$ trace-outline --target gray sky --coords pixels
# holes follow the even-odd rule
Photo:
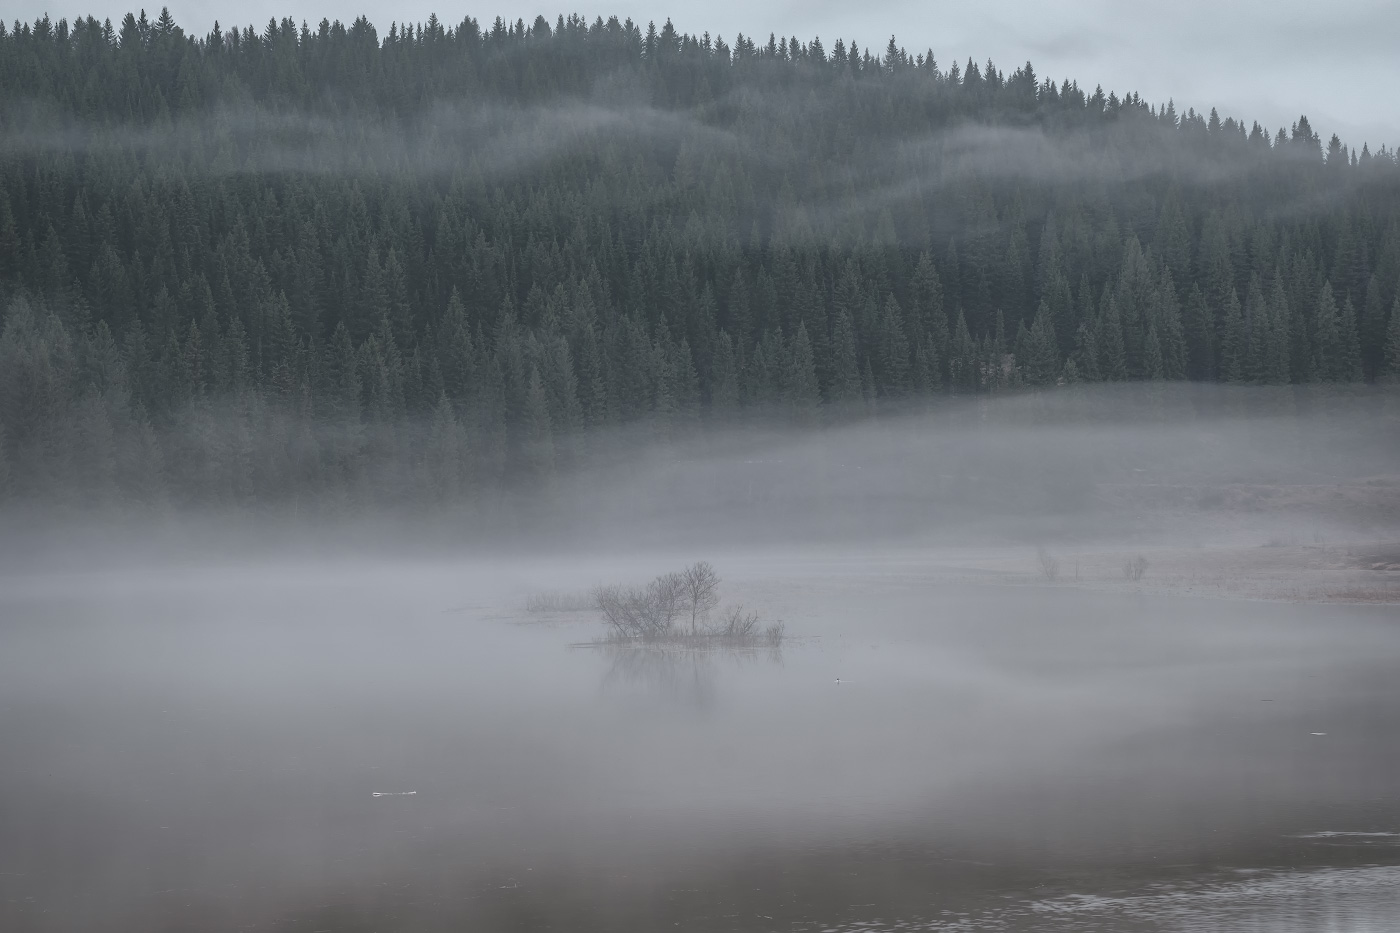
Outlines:
[[[736,31],[765,37],[771,31],[804,39],[820,36],[828,48],[837,37],[882,49],[892,32],[910,52],[932,47],[940,64],[991,57],[1007,71],[1029,59],[1041,76],[1072,77],[1090,88],[1099,83],[1120,93],[1135,90],[1154,103],[1174,97],[1180,112],[1191,106],[1266,124],[1272,132],[1305,114],[1324,137],[1336,131],[1349,144],[1400,144],[1400,2],[1391,0],[1164,0],[1148,5],[1117,0],[983,0],[955,3],[924,0],[717,0],[668,4],[649,0],[613,0],[609,7],[572,8],[590,17],[599,14],[662,22],[669,15],[684,32],[711,32],[731,41]],[[352,6],[340,0],[240,0],[170,0],[170,10],[185,29],[203,34],[217,17],[222,24],[265,24],[269,17],[291,15],[314,23],[324,16],[348,21],[363,10],[383,32],[391,20],[423,21],[431,11],[451,23],[469,13],[487,24],[497,15],[530,19],[542,11],[552,21],[563,8],[509,0],[487,7],[461,0],[367,0]],[[73,15],[74,9],[59,9],[49,0],[10,0],[5,16]],[[81,12],[118,18],[127,8],[112,0],[89,0]]]

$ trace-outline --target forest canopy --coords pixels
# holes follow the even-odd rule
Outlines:
[[[0,497],[90,501],[235,503],[312,495],[354,500],[454,500],[481,489],[537,484],[590,458],[589,432],[634,424],[659,437],[757,418],[811,426],[952,396],[1097,382],[1186,380],[1268,385],[1400,381],[1400,162],[1394,149],[1322,140],[1305,117],[1276,131],[1213,110],[1205,114],[1038,75],[1029,62],[1012,69],[846,40],[698,36],[613,18],[406,24],[280,22],[190,35],[163,13],[0,25]]]

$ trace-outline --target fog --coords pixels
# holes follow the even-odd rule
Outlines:
[[[1400,413],[1393,391],[1121,387],[963,400],[810,430],[711,426],[666,442],[610,433],[586,441],[615,453],[598,468],[439,510],[170,512],[11,510],[4,516],[0,607],[0,927],[12,931],[201,929],[1018,930],[1374,929],[1400,907],[1400,813],[1396,796],[1400,571]],[[586,595],[598,584],[639,583],[702,559],[719,570],[722,599],[786,625],[782,645],[759,650],[600,643],[606,626]],[[1136,556],[1147,569],[1135,580],[1122,567]]]
[[[815,34],[830,46],[838,37],[880,50],[892,33],[912,52],[932,48],[941,63],[993,60],[1013,68],[1030,59],[1040,73],[1122,93],[1136,91],[1154,102],[1174,98],[1180,113],[1189,107],[1262,122],[1273,132],[1306,113],[1325,139],[1334,131],[1350,142],[1394,146],[1400,139],[1400,114],[1395,103],[1366,89],[1392,86],[1399,76],[1390,38],[1400,26],[1395,5],[1377,0],[1351,0],[1325,5],[1297,3],[1207,5],[1195,0],[1179,0],[1154,8],[1156,15],[1147,23],[1109,2],[1033,4],[1007,0],[965,8],[945,5],[934,8],[904,0],[859,5],[791,2],[681,4],[664,11],[631,0],[581,12],[589,15],[631,17],[641,23],[673,17],[677,28],[697,35],[705,31],[732,40],[737,31],[764,38],[770,33],[810,40]],[[323,16],[348,22],[362,12],[385,31],[390,20],[425,22],[430,13],[451,24],[470,14],[488,23],[497,15],[528,22],[541,13],[552,20],[560,11],[523,3],[505,3],[486,9],[467,4],[367,4],[350,10],[332,2],[302,6],[298,12],[313,25]],[[257,2],[241,6],[231,22],[228,9],[200,0],[170,3],[171,12],[190,32],[201,35],[218,19],[224,27],[262,24],[290,13],[282,4]],[[30,21],[46,12],[56,17],[65,13],[43,0],[21,0],[10,6],[10,14]],[[81,11],[119,21],[127,6],[95,4]]]
[[[807,96],[739,88],[701,114],[654,107],[650,90],[621,79],[600,81],[579,98],[545,106],[441,99],[423,102],[394,119],[232,104],[156,128],[110,127],[101,121],[66,118],[19,98],[0,109],[8,130],[0,140],[0,156],[132,155],[149,164],[176,166],[188,176],[240,177],[249,174],[374,178],[388,172],[420,179],[448,180],[489,191],[496,185],[526,183],[549,171],[594,164],[617,164],[639,155],[698,184],[710,183],[718,165],[799,190],[799,205],[763,184],[740,204],[716,205],[702,214],[709,225],[742,230],[776,215],[775,233],[782,242],[824,242],[850,237],[854,221],[869,223],[884,209],[896,212],[924,197],[955,196],[970,184],[1108,187],[1122,193],[1145,181],[1169,179],[1186,187],[1210,189],[1260,178],[1268,157],[1218,154],[1183,145],[1175,130],[1152,124],[1114,123],[1069,134],[1038,127],[980,125],[958,122],[938,129],[853,139],[820,163],[773,129],[797,121],[810,127],[833,123],[865,97],[876,107],[881,89],[855,86],[838,95]],[[1318,214],[1345,201],[1345,190],[1277,189],[1250,200],[1262,219]],[[635,175],[611,172],[599,175],[589,201],[649,199],[668,204],[671,192],[641,188]],[[978,232],[948,218],[931,226],[940,239],[968,240]],[[923,245],[903,230],[903,246]],[[685,226],[692,218],[678,214],[672,221]]]

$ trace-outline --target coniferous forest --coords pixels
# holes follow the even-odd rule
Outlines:
[[[339,502],[433,502],[539,482],[602,457],[593,439],[622,428],[665,439],[733,423],[831,424],[953,397],[1102,382],[1189,381],[1277,385],[1400,381],[1400,158],[1386,145],[1319,137],[1304,116],[1285,129],[1086,87],[1021,66],[939,60],[932,51],[838,40],[700,36],[608,18],[448,24],[294,23],[187,33],[166,14],[0,25],[0,497],[49,501],[225,504],[323,497]]]

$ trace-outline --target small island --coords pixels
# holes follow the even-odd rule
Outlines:
[[[737,605],[720,609],[719,587],[721,578],[709,562],[700,561],[681,571],[663,574],[644,585],[602,585],[592,591],[592,603],[608,623],[609,632],[602,644],[665,645],[692,648],[777,648],[785,639],[785,625],[779,621],[763,622],[758,613]]]

